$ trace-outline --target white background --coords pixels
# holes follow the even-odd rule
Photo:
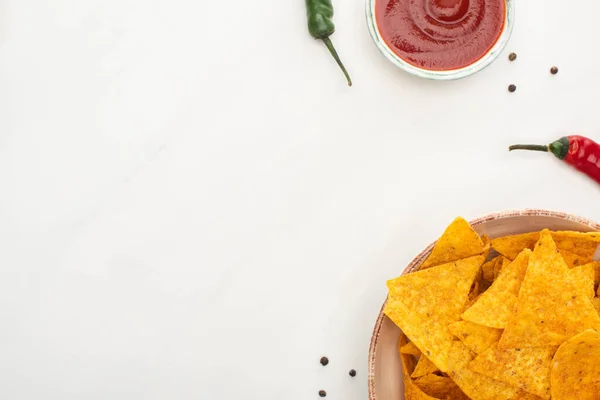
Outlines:
[[[545,154],[508,153],[507,146],[517,141],[546,143],[572,131],[600,139],[600,72],[597,1],[517,0],[516,30],[504,54],[488,69],[469,79],[447,83],[425,81],[405,75],[378,53],[367,32],[363,0],[337,0],[333,41],[356,83],[349,89],[325,47],[307,34],[303,1],[0,0],[0,398],[5,399],[162,399],[317,399],[320,388],[328,391],[328,399],[366,399],[366,360],[372,327],[385,295],[385,280],[394,276],[457,215],[473,218],[492,211],[530,207],[556,209],[600,220],[599,186]],[[326,368],[317,363],[323,354],[332,360]],[[510,51],[519,53],[516,63],[506,60]],[[553,64],[561,69],[555,77],[548,72]],[[511,82],[518,86],[516,93],[506,91]],[[357,369],[356,379],[347,375],[351,368]]]

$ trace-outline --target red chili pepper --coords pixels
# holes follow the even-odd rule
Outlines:
[[[516,150],[526,150],[550,152],[563,161],[589,176],[600,184],[600,145],[592,140],[582,136],[572,135],[574,136],[563,137],[547,146],[539,145],[514,145],[509,147],[509,151]]]

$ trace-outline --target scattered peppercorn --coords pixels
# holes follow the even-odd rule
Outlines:
[[[551,74],[556,75],[558,72],[558,68],[556,66],[552,66],[550,70]]]
[[[320,359],[320,363],[324,366],[328,365],[329,361],[327,357],[323,357]]]
[[[508,91],[512,93],[516,91],[516,85],[512,84],[511,83],[508,87]]]
[[[356,371],[353,369],[349,371],[349,375],[352,377],[355,377],[356,375]]]
[[[322,397],[326,397],[327,394],[326,391],[322,390],[319,391],[319,396]]]
[[[517,57],[517,54],[513,52],[511,53],[510,53],[508,57],[510,61],[515,61]]]

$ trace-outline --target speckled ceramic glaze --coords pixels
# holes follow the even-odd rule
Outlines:
[[[402,371],[397,346],[401,330],[388,318],[383,313],[384,302],[375,325],[371,341],[369,353],[368,378],[369,400],[404,400],[402,377]],[[578,217],[564,213],[542,210],[525,210],[521,211],[510,211],[493,214],[471,221],[471,225],[480,235],[484,234],[493,239],[499,237],[540,230],[546,228],[553,230],[571,230],[584,232],[595,231],[600,231],[600,224]],[[416,270],[430,254],[435,243],[432,243],[404,269],[403,274]]]
[[[444,71],[435,71],[423,69],[413,65],[407,62],[400,57],[385,43],[377,26],[375,14],[375,6],[376,0],[367,0],[366,5],[366,13],[367,23],[371,37],[382,54],[391,62],[401,69],[414,75],[424,78],[438,80],[453,80],[463,78],[474,74],[482,70],[491,64],[500,54],[507,44],[511,36],[514,23],[515,11],[515,0],[506,0],[506,14],[504,27],[502,32],[496,43],[484,56],[474,63],[462,68]]]

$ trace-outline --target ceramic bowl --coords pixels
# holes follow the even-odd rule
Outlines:
[[[512,33],[514,23],[515,11],[515,0],[506,0],[506,12],[504,28],[499,38],[492,48],[480,59],[474,63],[462,68],[458,69],[442,71],[434,71],[420,68],[405,61],[393,52],[385,42],[382,37],[376,24],[375,9],[376,0],[367,0],[366,9],[367,24],[372,38],[381,53],[390,61],[398,67],[403,70],[419,77],[436,80],[453,80],[467,77],[476,73],[482,70],[491,64],[501,53],[507,44]]]
[[[369,354],[368,378],[369,400],[404,400],[402,372],[398,350],[398,343],[401,331],[390,319],[383,314],[384,303],[377,319],[372,336]],[[600,224],[578,217],[564,213],[541,210],[526,210],[522,211],[511,211],[493,214],[471,221],[472,226],[480,235],[485,234],[492,239],[499,237],[541,230],[545,228],[552,230],[571,230],[584,232],[595,231],[600,231]],[[417,270],[422,263],[430,254],[434,244],[433,242],[407,266],[402,273],[404,274]]]

